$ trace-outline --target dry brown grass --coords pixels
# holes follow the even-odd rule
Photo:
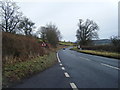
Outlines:
[[[8,62],[7,63],[11,62],[12,63],[16,62],[16,60],[18,61],[22,61],[27,60],[33,58],[37,56],[41,56],[45,54],[46,53],[48,52],[46,51],[42,48],[41,47],[36,38],[30,36],[18,35],[13,34],[9,33],[7,33],[3,32],[2,39],[2,55],[3,63],[4,63]]]

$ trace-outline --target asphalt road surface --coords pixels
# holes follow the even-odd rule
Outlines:
[[[56,64],[52,67],[30,78],[26,80],[25,80],[20,84],[14,87],[15,88],[72,88],[70,89],[75,88],[119,88],[118,82],[120,81],[118,76],[120,71],[120,69],[118,65],[119,60],[115,59],[108,58],[99,56],[91,55],[87,54],[79,53],[75,51],[69,50],[69,48],[68,48],[64,50],[59,50],[57,54],[58,59],[58,63]]]

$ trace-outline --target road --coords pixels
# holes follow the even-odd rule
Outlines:
[[[72,88],[70,89],[75,88],[118,88],[118,82],[120,78],[118,76],[119,71],[120,73],[120,69],[118,65],[118,61],[117,59],[113,59],[99,56],[91,55],[87,54],[79,53],[75,51],[69,50],[69,48],[68,48],[64,50],[59,50],[57,54],[58,59],[58,63],[56,64],[52,67],[26,80],[25,80],[20,84],[14,87],[15,88]]]

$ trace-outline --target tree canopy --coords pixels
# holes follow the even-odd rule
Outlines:
[[[57,26],[50,23],[50,24],[45,25],[47,26],[40,27],[39,32],[40,30],[40,35],[42,40],[45,41],[49,42],[52,46],[56,47],[56,46],[58,42],[61,38],[61,36],[60,32],[57,27]]]
[[[36,24],[34,23],[29,19],[27,17],[23,17],[21,21],[20,19],[20,22],[18,26],[18,29],[26,35],[32,35],[32,32],[35,27],[34,25]]]
[[[19,8],[16,4],[16,3],[11,1],[5,0],[7,1],[0,1],[1,13],[0,11],[2,19],[2,23],[0,25],[2,27],[2,31],[6,32],[15,33],[17,29],[16,29],[18,24],[20,21],[22,14],[23,13],[19,12]]]
[[[77,32],[76,33],[77,41],[82,45],[86,45],[90,44],[92,39],[94,38],[98,38],[98,36],[97,32],[99,28],[97,24],[91,20],[87,19],[84,23],[82,19],[79,19],[78,28]]]

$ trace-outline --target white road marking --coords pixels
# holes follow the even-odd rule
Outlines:
[[[61,66],[62,66],[61,62],[60,65]]]
[[[85,60],[90,61],[92,60],[86,58]]]
[[[120,70],[120,68],[113,66],[106,64],[102,63],[100,64],[111,68],[113,68],[119,70]],[[90,61],[92,60],[82,57],[79,58],[84,59],[88,61]]]
[[[112,66],[107,64],[102,63],[100,64],[111,68],[113,68],[119,70],[120,70],[120,68]]]
[[[77,86],[73,83],[70,83],[70,85],[73,89],[74,90],[78,90]]]
[[[61,66],[62,70],[66,70],[64,69],[66,68],[62,67]]]
[[[82,57],[79,58],[84,59],[88,61],[92,61],[90,59]]]
[[[66,73],[68,72],[64,73],[66,77],[70,77],[68,73]]]
[[[59,58],[58,54],[57,52],[57,57],[59,64],[61,62]]]

